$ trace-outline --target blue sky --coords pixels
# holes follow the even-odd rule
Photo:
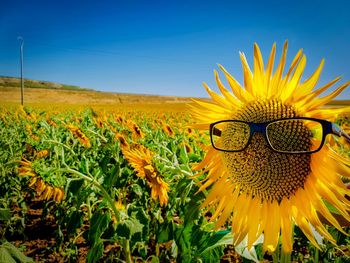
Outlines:
[[[200,97],[207,97],[206,93],[202,85],[203,81],[216,90],[213,72],[219,62],[241,82],[242,72],[238,52],[243,51],[251,64],[254,42],[258,43],[266,60],[273,43],[277,43],[278,59],[285,39],[289,41],[288,57],[290,62],[299,49],[303,48],[307,58],[307,64],[304,79],[315,70],[321,59],[325,58],[325,65],[319,85],[323,84],[338,76],[343,76],[342,83],[350,79],[350,17],[348,13],[350,5],[347,1],[250,1],[141,1],[134,0],[119,1],[34,1],[0,0],[0,75],[19,76],[19,43],[17,36],[24,37],[24,77],[33,79],[52,81],[85,87],[103,91]],[[350,100],[350,88],[337,98]]]

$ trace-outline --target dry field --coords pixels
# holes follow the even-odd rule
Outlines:
[[[48,89],[25,88],[24,93],[24,104],[28,106],[38,107],[43,106],[50,106],[50,108],[58,107],[64,105],[65,107],[86,106],[97,108],[104,108],[108,109],[112,108],[117,109],[135,109],[144,110],[148,109],[166,111],[179,111],[183,110],[186,104],[191,103],[191,99],[187,97],[180,97],[164,96],[131,94],[100,92],[94,91],[72,90]],[[20,88],[8,87],[0,87],[0,105],[12,105],[20,103]]]
[[[158,109],[163,111],[174,111],[183,110],[185,105],[191,102],[191,98],[187,97],[163,96],[138,94],[116,93],[79,90],[46,89],[31,88],[25,88],[24,93],[24,103],[29,106],[46,106],[50,105],[52,107],[65,105],[70,106],[78,105],[79,106],[93,106],[99,108],[105,108],[134,109],[136,108],[142,110],[151,108],[154,110]],[[0,105],[11,105],[20,103],[20,88],[12,87],[0,87]],[[336,100],[327,106],[350,106],[350,100]],[[165,103],[167,107],[163,107]]]

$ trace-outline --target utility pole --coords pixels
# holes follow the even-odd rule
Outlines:
[[[22,107],[24,103],[24,88],[23,71],[23,49],[24,41],[22,37],[20,36],[17,38],[20,42],[20,60],[21,76],[21,103]]]

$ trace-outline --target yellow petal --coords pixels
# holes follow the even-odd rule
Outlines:
[[[280,214],[280,209],[279,205],[277,201],[272,201],[274,202],[268,202],[267,207],[268,210],[270,214],[270,219],[268,223],[266,224],[264,232],[264,237],[263,250],[266,251],[266,250],[270,252],[270,253],[274,252],[277,246],[279,238],[280,232],[281,221]]]
[[[216,70],[214,70],[214,73],[217,85],[224,97],[231,103],[234,108],[239,108],[241,103],[241,102],[234,97],[224,86],[221,81]]]
[[[207,84],[205,83],[203,83],[203,85],[208,93],[217,104],[221,105],[227,109],[231,111],[230,112],[234,109],[234,105],[233,105],[223,97],[222,97],[211,90]]]
[[[282,248],[284,252],[288,253],[292,252],[293,246],[293,228],[291,215],[290,211],[291,209],[288,198],[283,198],[280,205],[281,221],[281,232],[282,244]]]
[[[219,65],[220,69],[223,71],[230,86],[233,93],[240,101],[245,102],[246,102],[252,99],[250,95],[246,92],[245,91],[233,76],[229,74],[223,66]]]

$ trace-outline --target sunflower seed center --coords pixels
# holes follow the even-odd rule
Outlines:
[[[311,159],[310,154],[289,154],[274,152],[268,145],[262,134],[256,132],[252,138],[248,147],[244,150],[240,152],[223,152],[223,161],[231,177],[240,187],[241,191],[252,195],[257,196],[263,200],[276,200],[280,202],[284,197],[288,198],[296,192],[299,188],[304,186],[305,180],[311,171],[310,164]],[[241,120],[251,122],[260,123],[283,118],[297,117],[297,113],[292,106],[282,104],[281,102],[274,100],[268,101],[256,101],[246,105],[233,115],[231,119]],[[305,147],[309,147],[307,135],[303,129],[296,129],[293,134],[301,141],[305,141]],[[228,143],[230,135],[229,131],[224,134],[228,137],[223,139],[223,143]]]

